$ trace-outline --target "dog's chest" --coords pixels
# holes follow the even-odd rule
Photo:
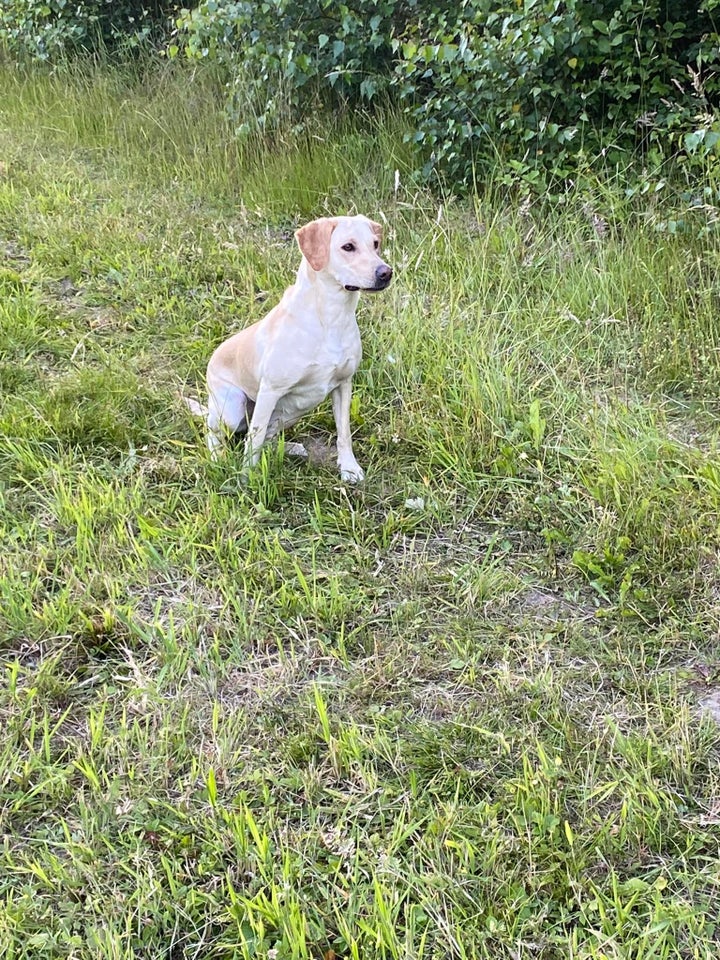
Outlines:
[[[310,411],[324,400],[341,382],[352,377],[358,368],[361,358],[361,346],[359,332],[356,327],[339,336],[326,338],[319,337],[297,380],[287,392],[281,403],[285,413],[295,417]]]
[[[308,405],[308,409],[319,403],[343,381],[352,377],[356,371],[359,364],[360,356],[359,351],[355,352],[348,350],[337,349],[320,353],[316,361],[309,366],[301,380],[297,383],[292,392],[297,395],[298,399],[303,398]]]
[[[361,342],[357,324],[352,321],[322,336],[318,336],[307,359],[307,365],[298,385],[302,387],[304,384],[320,387],[325,386],[328,393],[341,382],[354,375],[361,359]]]
[[[319,379],[326,379],[331,390],[340,382],[353,376],[359,364],[360,354],[359,341],[357,350],[354,344],[338,346],[328,352],[327,365],[319,371]]]

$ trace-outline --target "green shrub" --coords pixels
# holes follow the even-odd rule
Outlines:
[[[267,0],[263,3],[204,0],[194,10],[183,10],[178,22],[180,43],[188,56],[210,60],[225,70],[233,92],[231,107],[237,119],[242,122],[249,86],[254,88],[261,104],[260,122],[265,125],[275,116],[279,106],[289,104],[297,113],[311,109],[318,94],[327,93],[335,103],[369,101],[388,89],[393,77],[396,43],[422,4],[422,0],[358,0],[351,6],[331,0],[313,0],[305,5],[295,0]],[[171,54],[179,53],[179,46],[170,47]]]
[[[351,108],[391,98],[407,114],[418,165],[426,177],[440,178],[453,187],[471,185],[500,163],[508,178],[542,187],[554,180],[565,182],[599,163],[611,169],[639,155],[653,166],[674,155],[704,166],[717,163],[720,128],[715,109],[720,88],[720,38],[714,24],[715,0],[692,6],[681,0],[358,0],[352,6],[335,0],[203,0],[194,9],[177,11],[176,33],[167,53],[205,60],[218,69],[229,90],[228,105],[240,133],[257,124],[265,130],[282,119],[301,123],[320,105]],[[5,0],[0,10],[0,44],[16,56],[23,52],[46,59],[76,49],[144,43],[164,24],[176,5],[165,0]]]
[[[426,172],[440,171],[453,181],[470,182],[488,162],[495,168],[499,157],[526,177],[533,171],[536,176],[568,177],[598,156],[611,165],[630,153],[655,147],[664,157],[689,133],[697,133],[696,147],[715,147],[717,135],[707,136],[710,108],[720,89],[715,71],[718,64],[718,37],[709,13],[678,0],[564,0],[526,0],[522,6],[490,0],[468,0],[452,18],[434,9],[410,28],[398,45],[396,86],[416,129],[414,139],[426,158]]]
[[[715,131],[712,108],[718,93],[718,37],[708,5],[689,9],[683,0],[524,0],[463,0],[459,5],[431,0],[360,0],[352,8],[322,0],[302,4],[295,0],[268,0],[261,4],[206,0],[191,12],[183,11],[177,26],[186,54],[219,63],[227,72],[236,98],[230,107],[242,123],[244,108],[237,94],[254,85],[261,98],[260,121],[266,124],[276,113],[279,98],[300,114],[309,112],[319,91],[347,104],[373,100],[389,91],[403,106],[411,120],[413,140],[427,175],[437,174],[454,183],[470,183],[501,158],[511,174],[540,182],[550,177],[566,178],[593,161],[612,164],[638,151],[657,150],[663,157],[679,148],[712,156],[720,131]]]
[[[166,25],[170,16],[177,5],[163,0],[3,0],[0,4],[0,48],[15,58],[29,57],[44,60],[51,60],[74,51],[94,49],[101,45],[113,47],[121,43],[125,46],[136,46],[146,41]]]

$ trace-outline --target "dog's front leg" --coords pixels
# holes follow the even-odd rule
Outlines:
[[[256,401],[248,431],[244,451],[244,457],[245,467],[254,467],[258,462],[262,446],[265,440],[272,415],[282,394],[278,392],[265,389],[261,386]]]
[[[351,483],[361,482],[364,478],[364,473],[353,454],[350,426],[350,410],[352,386],[352,380],[348,379],[341,382],[332,392],[332,404],[337,433],[337,460],[342,480]]]

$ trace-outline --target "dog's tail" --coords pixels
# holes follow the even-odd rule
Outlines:
[[[194,416],[205,418],[209,409],[194,398],[179,394],[180,398]]]

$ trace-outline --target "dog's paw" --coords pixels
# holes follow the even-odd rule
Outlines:
[[[365,476],[361,467],[356,463],[340,467],[340,473],[342,481],[347,483],[354,484],[362,482]]]

